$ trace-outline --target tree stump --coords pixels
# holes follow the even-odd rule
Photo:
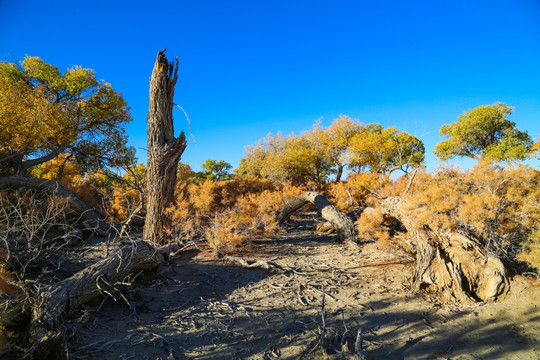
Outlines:
[[[171,222],[170,217],[166,215],[165,210],[173,204],[177,165],[186,146],[186,139],[183,131],[175,139],[172,112],[174,103],[173,101],[178,69],[178,58],[173,62],[169,63],[164,55],[165,49],[158,53],[150,80],[149,109],[147,120],[148,126],[148,158],[147,165],[148,187],[148,195],[146,219],[142,237],[154,243],[162,244],[166,242],[167,233],[170,228]]]

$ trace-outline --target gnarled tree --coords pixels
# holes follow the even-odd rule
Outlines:
[[[492,301],[508,291],[509,285],[504,266],[498,258],[490,254],[475,240],[456,231],[439,229],[422,223],[407,211],[407,201],[401,197],[391,197],[381,201],[381,211],[387,218],[398,220],[406,229],[408,235],[415,245],[417,265],[412,277],[413,287],[418,290],[431,289],[440,293],[449,300],[456,300],[462,303],[467,303],[475,301]]]

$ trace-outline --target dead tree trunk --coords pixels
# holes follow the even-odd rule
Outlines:
[[[118,295],[117,283],[125,282],[130,275],[140,271],[154,268],[164,261],[170,251],[174,250],[172,245],[158,249],[155,248],[144,241],[136,241],[127,245],[114,254],[102,260],[66,279],[40,292],[37,296],[33,310],[30,329],[31,347],[27,352],[25,358],[35,359],[50,358],[50,352],[57,349],[64,335],[60,330],[64,322],[77,310],[83,305],[103,295],[114,296]]]
[[[175,85],[177,80],[178,58],[176,58],[176,67],[174,62],[169,63],[162,50],[158,53],[150,81],[148,124],[148,158],[147,165],[148,187],[147,214],[143,234],[144,238],[154,243],[163,244],[166,240],[167,231],[170,227],[170,218],[166,215],[165,211],[173,202],[175,184],[178,161],[186,146],[186,140],[183,130],[177,139],[174,135],[173,118],[172,114]]]
[[[281,210],[276,219],[280,223],[285,222],[293,213],[301,208],[308,203],[311,203],[315,205],[324,219],[331,223],[336,230],[340,241],[347,241],[356,243],[356,234],[353,221],[345,214],[337,209],[328,201],[326,197],[321,194],[314,192],[306,192],[290,202]]]
[[[509,290],[509,283],[502,262],[496,257],[486,252],[475,240],[457,232],[431,228],[426,224],[419,224],[416,220],[407,214],[405,208],[406,200],[399,197],[391,197],[382,201],[381,210],[385,216],[395,219],[407,229],[407,234],[415,244],[417,264],[413,276],[413,284],[416,289],[431,289],[442,294],[449,300],[456,300],[463,303],[478,301],[493,301]]]
[[[0,178],[0,190],[9,189],[19,189],[26,188],[45,192],[49,194],[56,195],[68,199],[71,209],[77,213],[80,217],[81,221],[86,228],[92,229],[101,235],[107,235],[115,232],[115,229],[106,223],[107,222],[69,190],[57,182],[53,180],[16,176],[5,176]]]

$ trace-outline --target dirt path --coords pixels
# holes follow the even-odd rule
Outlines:
[[[364,332],[364,351],[369,359],[540,359],[540,285],[535,280],[514,276],[510,293],[503,302],[468,307],[442,306],[434,299],[410,292],[408,282],[414,264],[407,255],[397,250],[391,251],[378,249],[376,244],[365,245],[362,252],[334,242],[332,238],[314,233],[308,218],[299,220],[300,227],[271,239],[255,241],[244,255],[245,259],[274,261],[285,269],[276,271],[245,269],[215,258],[210,252],[189,252],[179,257],[128,293],[129,301],[137,307],[135,316],[125,304],[112,302],[104,305],[70,346],[70,355],[75,359],[275,359],[321,358],[317,347],[322,325],[322,293],[324,287],[326,336],[330,344],[352,346],[358,327]]]

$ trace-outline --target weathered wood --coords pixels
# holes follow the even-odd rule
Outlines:
[[[326,221],[327,222],[321,222],[316,225],[316,231],[320,233],[326,234],[330,234],[335,232],[336,231],[334,227],[330,222]],[[354,222],[359,219],[363,212],[365,208],[359,208],[354,210],[347,213],[346,215]]]
[[[114,288],[116,283],[125,281],[128,276],[137,272],[154,268],[163,262],[171,250],[171,246],[158,249],[144,241],[135,241],[126,245],[116,253],[88,267],[68,278],[40,292],[36,304],[33,309],[30,334],[33,344],[27,354],[28,359],[48,358],[48,354],[58,345],[62,338],[60,328],[63,323],[72,313],[83,305],[103,295],[105,291],[111,294],[115,292]]]
[[[261,260],[253,261],[249,261],[244,259],[240,257],[226,255],[223,259],[224,261],[232,263],[236,265],[244,267],[250,269],[258,269],[273,270],[275,269],[284,270],[282,266],[274,262]]]
[[[305,192],[298,197],[287,204],[279,213],[276,218],[279,223],[283,223],[296,211],[300,209],[306,204],[311,203],[315,205],[323,218],[329,222],[330,222],[337,232],[338,238],[342,241],[356,242],[356,234],[353,221],[345,214],[334,207],[323,194],[313,192]]]
[[[68,199],[71,209],[79,215],[82,223],[87,228],[93,230],[100,235],[107,235],[116,233],[116,230],[110,225],[100,216],[96,212],[90,208],[72,192],[54,180],[42,179],[18,176],[4,176],[0,178],[0,190],[11,189],[21,189],[26,188],[45,192],[49,194],[59,196]]]
[[[391,197],[382,201],[381,210],[385,216],[396,219],[407,229],[407,234],[415,243],[417,264],[412,278],[414,287],[418,290],[426,288],[442,293],[447,299],[467,303],[477,301],[493,301],[509,290],[509,283],[504,266],[498,258],[490,254],[474,240],[462,234],[452,231],[430,228],[428,224],[420,224],[406,212],[406,200],[400,197]]]
[[[170,228],[171,221],[165,210],[173,204],[177,165],[186,146],[186,140],[183,130],[177,139],[174,135],[173,117],[172,113],[174,93],[177,80],[178,58],[173,62],[169,63],[162,50],[158,54],[150,80],[149,109],[147,120],[148,126],[148,158],[147,165],[148,187],[148,194],[146,218],[143,234],[144,238],[154,243],[162,244],[166,243],[167,233]]]

